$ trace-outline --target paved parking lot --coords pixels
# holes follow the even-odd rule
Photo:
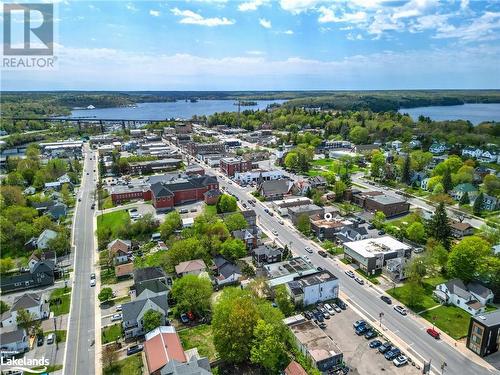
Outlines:
[[[416,375],[422,372],[409,364],[402,367],[398,368],[390,361],[386,360],[382,354],[376,349],[370,349],[369,344],[370,340],[365,339],[365,337],[356,335],[353,328],[353,322],[362,319],[349,307],[340,313],[337,313],[332,317],[324,322],[328,325],[325,331],[343,352],[345,362],[351,369],[350,374],[368,375],[386,373],[384,374],[405,375]],[[385,341],[383,338],[377,337],[381,342]]]

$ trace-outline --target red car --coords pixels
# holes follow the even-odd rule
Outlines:
[[[188,311],[187,314],[188,319],[192,321],[194,320],[194,314],[190,311]]]
[[[440,333],[434,329],[432,328],[428,328],[427,331],[427,333],[433,337],[433,338],[438,339],[440,338]]]

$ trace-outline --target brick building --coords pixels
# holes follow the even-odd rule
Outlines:
[[[190,142],[185,145],[188,153],[194,156],[201,154],[217,154],[225,152],[225,147],[224,143],[218,142],[220,143],[202,143]]]
[[[410,204],[404,200],[396,197],[390,196],[378,191],[366,192],[356,192],[352,191],[352,202],[371,212],[379,211],[383,212],[387,217],[391,217],[406,214],[408,213]]]
[[[252,162],[244,160],[240,158],[224,158],[220,160],[220,170],[229,177],[233,177],[236,173],[240,173],[245,172],[252,170],[253,166]]]

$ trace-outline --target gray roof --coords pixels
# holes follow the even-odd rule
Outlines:
[[[146,268],[141,268],[135,269],[133,274],[134,282],[134,283],[143,282],[149,280],[164,278],[166,277],[166,275],[164,271],[161,267],[144,267]]]
[[[297,214],[311,212],[311,211],[324,210],[323,208],[314,204],[309,204],[307,205],[303,205],[299,206],[291,207],[288,208],[289,213],[292,213]]]
[[[493,293],[490,289],[476,282],[472,282],[468,284],[467,285],[467,289],[471,292],[484,298],[487,298],[489,294]]]
[[[165,366],[160,369],[160,375],[204,375],[211,374],[209,360],[206,358],[197,359],[193,358],[188,362],[184,363],[174,360],[169,361]]]
[[[263,181],[261,184],[260,189],[264,195],[272,196],[273,195],[282,195],[288,193],[289,189],[289,181],[284,179],[281,179],[277,180]]]
[[[469,299],[470,295],[465,285],[462,280],[458,279],[452,279],[445,283],[446,286],[450,292],[460,297],[465,299]]]
[[[41,296],[35,293],[26,293],[16,299],[11,308],[11,311],[15,311],[23,309],[26,309],[34,307],[39,306],[41,301]]]
[[[164,310],[165,314],[168,312],[168,307],[167,296],[164,294],[158,295],[151,293],[149,298],[143,298],[126,303],[122,305],[122,311],[123,321],[136,321],[140,313],[148,301],[152,302]]]
[[[500,310],[496,310],[491,312],[478,315],[471,317],[476,321],[481,323],[481,324],[489,327],[498,326],[500,325]]]
[[[227,260],[223,257],[219,255],[214,258],[214,262],[216,266],[219,273],[220,274],[225,278],[229,278],[231,275],[236,274],[241,274],[241,271],[239,267],[235,264]]]
[[[271,257],[279,255],[282,253],[282,249],[278,248],[274,248],[270,246],[266,245],[261,245],[253,250],[256,255],[265,255],[269,257]]]
[[[23,340],[23,339],[26,335],[26,331],[23,329],[18,329],[13,331],[7,332],[0,334],[0,345],[10,344],[11,343],[15,343]]]
[[[383,194],[384,195],[377,195],[369,197],[368,199],[372,200],[378,203],[386,205],[389,204],[405,203],[406,202],[402,199],[396,197]]]
[[[140,295],[144,290],[148,290],[155,293],[159,293],[164,292],[169,290],[169,289],[165,281],[166,280],[155,279],[153,280],[148,280],[141,282],[137,285],[136,286],[136,296]]]

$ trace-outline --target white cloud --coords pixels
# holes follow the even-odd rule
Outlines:
[[[456,38],[465,41],[475,41],[494,40],[500,38],[500,12],[485,12],[482,16],[475,18],[468,24],[457,26],[447,24],[443,25],[442,24],[434,38],[442,39],[449,38]]]
[[[239,3],[238,10],[243,12],[250,11],[254,11],[258,9],[261,6],[267,3],[268,3],[269,0],[253,0],[245,2],[244,2],[240,4]]]
[[[156,17],[160,16],[160,12],[157,10],[149,10],[149,14],[152,16]]]
[[[267,20],[263,18],[260,18],[259,20],[259,24],[263,27],[267,29],[270,29],[272,26],[272,24],[270,20]]]
[[[333,9],[322,6],[319,10],[321,16],[318,18],[318,22],[323,23],[328,23],[333,22],[337,23],[339,22],[352,23],[356,23],[365,22],[368,16],[366,12],[360,11],[353,13],[345,13],[338,17],[335,14]]]
[[[133,3],[129,3],[127,4],[126,5],[126,9],[131,11],[133,12],[137,12],[138,10],[134,5]]]
[[[182,24],[192,24],[205,26],[210,27],[228,25],[232,25],[236,22],[233,20],[231,20],[225,17],[220,18],[218,17],[209,18],[205,18],[201,15],[190,10],[181,10],[177,8],[174,8],[170,11],[176,16],[182,17],[179,22]]]
[[[360,34],[359,33],[356,35],[352,33],[348,33],[346,37],[349,40],[355,41],[356,40],[363,40],[363,36]]]
[[[257,50],[250,50],[245,52],[247,53],[245,54],[256,56],[261,56],[267,54],[263,51]]]
[[[316,6],[325,1],[321,0],[280,0],[280,5],[282,9],[290,12],[294,14],[297,14],[311,10],[316,8]]]
[[[286,30],[284,33],[284,34],[289,35],[293,35],[294,34],[293,30]]]

